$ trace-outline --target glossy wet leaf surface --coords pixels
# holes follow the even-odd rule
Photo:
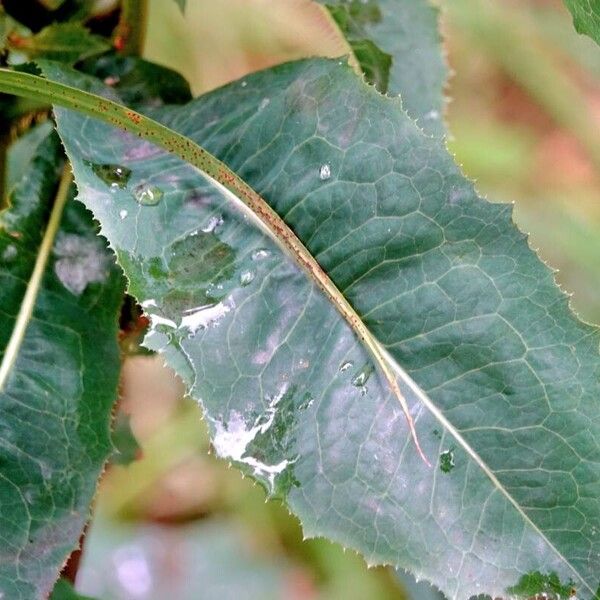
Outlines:
[[[511,221],[511,206],[488,203],[478,198],[439,142],[422,133],[394,99],[383,97],[336,61],[317,60],[290,64],[252,76],[178,108],[164,107],[152,115],[206,146],[263,195],[301,238],[393,358],[416,381],[401,380],[424,450],[435,466],[427,469],[411,444],[402,410],[350,329],[307,278],[231,199],[188,165],[131,136],[65,110],[57,109],[59,129],[73,162],[82,200],[93,210],[129,278],[131,292],[142,302],[153,323],[146,344],[161,352],[203,404],[217,453],[260,480],[271,494],[282,496],[302,521],[307,536],[323,535],[361,551],[369,563],[391,563],[432,581],[451,598],[465,599],[474,594],[501,595],[529,572],[555,573],[560,581],[574,580],[579,598],[591,600],[599,581],[600,457],[598,422],[598,331],[574,318],[551,276]],[[133,172],[124,190],[101,181],[85,161],[109,165],[117,161]],[[152,207],[139,204],[131,194],[138,185],[160,187],[162,199]],[[80,85],[79,75],[47,66],[49,76]]]
[[[22,345],[0,396],[0,595],[7,600],[43,598],[49,593],[66,558],[77,543],[83,526],[87,519],[98,476],[111,451],[109,424],[112,405],[115,400],[119,361],[116,333],[117,316],[122,294],[122,280],[104,243],[97,235],[89,212],[71,199],[67,206]],[[12,209],[0,215],[0,359],[4,359],[6,350],[33,266],[56,189],[61,157],[59,140],[46,134],[11,197]]]

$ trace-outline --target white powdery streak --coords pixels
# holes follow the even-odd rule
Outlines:
[[[161,316],[156,314],[148,313],[148,315],[151,321],[151,327],[153,328],[159,325],[164,325],[173,329],[177,329],[177,324],[170,319]]]
[[[213,441],[214,448],[219,457],[246,464],[252,468],[255,475],[268,478],[270,489],[274,488],[275,477],[286,469],[292,461],[285,459],[274,465],[268,465],[251,456],[245,456],[248,446],[253,442],[257,435],[266,433],[273,424],[276,414],[277,406],[287,391],[288,385],[284,384],[276,396],[272,398],[264,415],[259,416],[252,427],[248,428],[241,414],[234,410],[230,414],[228,422],[224,425],[218,421],[211,419],[215,427],[215,435]]]
[[[215,304],[201,306],[184,311],[179,328],[187,328],[193,335],[199,328],[205,328],[212,324],[216,323],[220,320],[235,307],[234,301],[232,298]]]

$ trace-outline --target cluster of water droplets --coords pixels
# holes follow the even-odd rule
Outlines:
[[[94,174],[113,190],[119,189],[123,190],[127,189],[132,173],[131,169],[123,165],[108,163],[95,163],[88,161],[84,161]],[[164,196],[164,192],[160,187],[146,182],[142,182],[135,186],[131,192],[131,195],[136,202],[143,206],[155,206],[159,204]],[[122,210],[118,213],[121,219],[125,219],[128,211]]]

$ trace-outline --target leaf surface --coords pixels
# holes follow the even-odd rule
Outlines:
[[[11,207],[0,216],[0,359],[2,378],[0,393],[0,595],[8,600],[30,600],[47,597],[67,556],[76,545],[88,514],[98,477],[111,450],[109,426],[112,405],[115,399],[119,367],[116,322],[122,294],[122,279],[103,241],[98,238],[89,213],[82,205],[68,200],[56,238],[47,237],[46,224],[56,191],[57,171],[63,158],[59,142],[54,133],[41,141],[22,178],[11,194]],[[52,243],[38,293],[33,298],[33,309],[14,356],[9,342],[15,339],[16,324],[43,240]]]
[[[510,206],[485,202],[475,194],[439,141],[424,134],[402,110],[399,100],[381,96],[336,62],[319,60],[292,63],[254,75],[182,106],[159,109],[151,115],[207,147],[264,196],[310,250],[390,356],[433,469],[427,468],[413,449],[402,409],[349,326],[297,265],[236,204],[234,197],[207,181],[197,169],[137,138],[65,109],[56,109],[59,131],[73,163],[81,197],[99,221],[129,279],[131,292],[143,303],[154,324],[145,343],[161,352],[202,402],[217,452],[263,482],[270,493],[285,497],[309,536],[323,535],[360,550],[369,563],[389,563],[431,580],[451,598],[465,599],[474,594],[501,595],[528,573],[553,573],[562,582],[574,581],[580,598],[591,600],[599,580],[600,466],[598,391],[598,330],[575,319],[548,269],[541,263],[512,222]],[[47,64],[47,75],[73,85],[112,93],[73,72]]]
[[[579,33],[587,35],[593,39],[598,44],[600,44],[600,2],[597,0],[563,0],[572,14],[575,28]]]

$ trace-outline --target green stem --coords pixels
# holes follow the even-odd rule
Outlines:
[[[107,123],[155,144],[195,167],[206,176],[234,202],[241,202],[258,223],[297,263],[315,283],[338,311],[367,349],[385,377],[392,392],[401,405],[417,450],[425,463],[430,466],[419,444],[413,420],[406,401],[397,381],[395,370],[408,385],[411,380],[389,356],[347,300],[308,250],[283,220],[262,197],[218,159],[192,140],[141,114],[115,102],[78,89],[33,75],[0,68],[0,91],[40,99],[63,106]]]
[[[16,361],[35,305],[43,277],[53,244],[60,225],[63,211],[68,198],[68,192],[73,179],[70,167],[65,167],[60,183],[45,233],[38,251],[34,267],[26,289],[14,327],[0,366],[0,392],[3,391],[5,385]]]
[[[121,11],[119,21],[114,34],[113,43],[116,48],[121,54],[138,56],[142,55],[145,40],[148,5],[146,0],[122,0]]]

